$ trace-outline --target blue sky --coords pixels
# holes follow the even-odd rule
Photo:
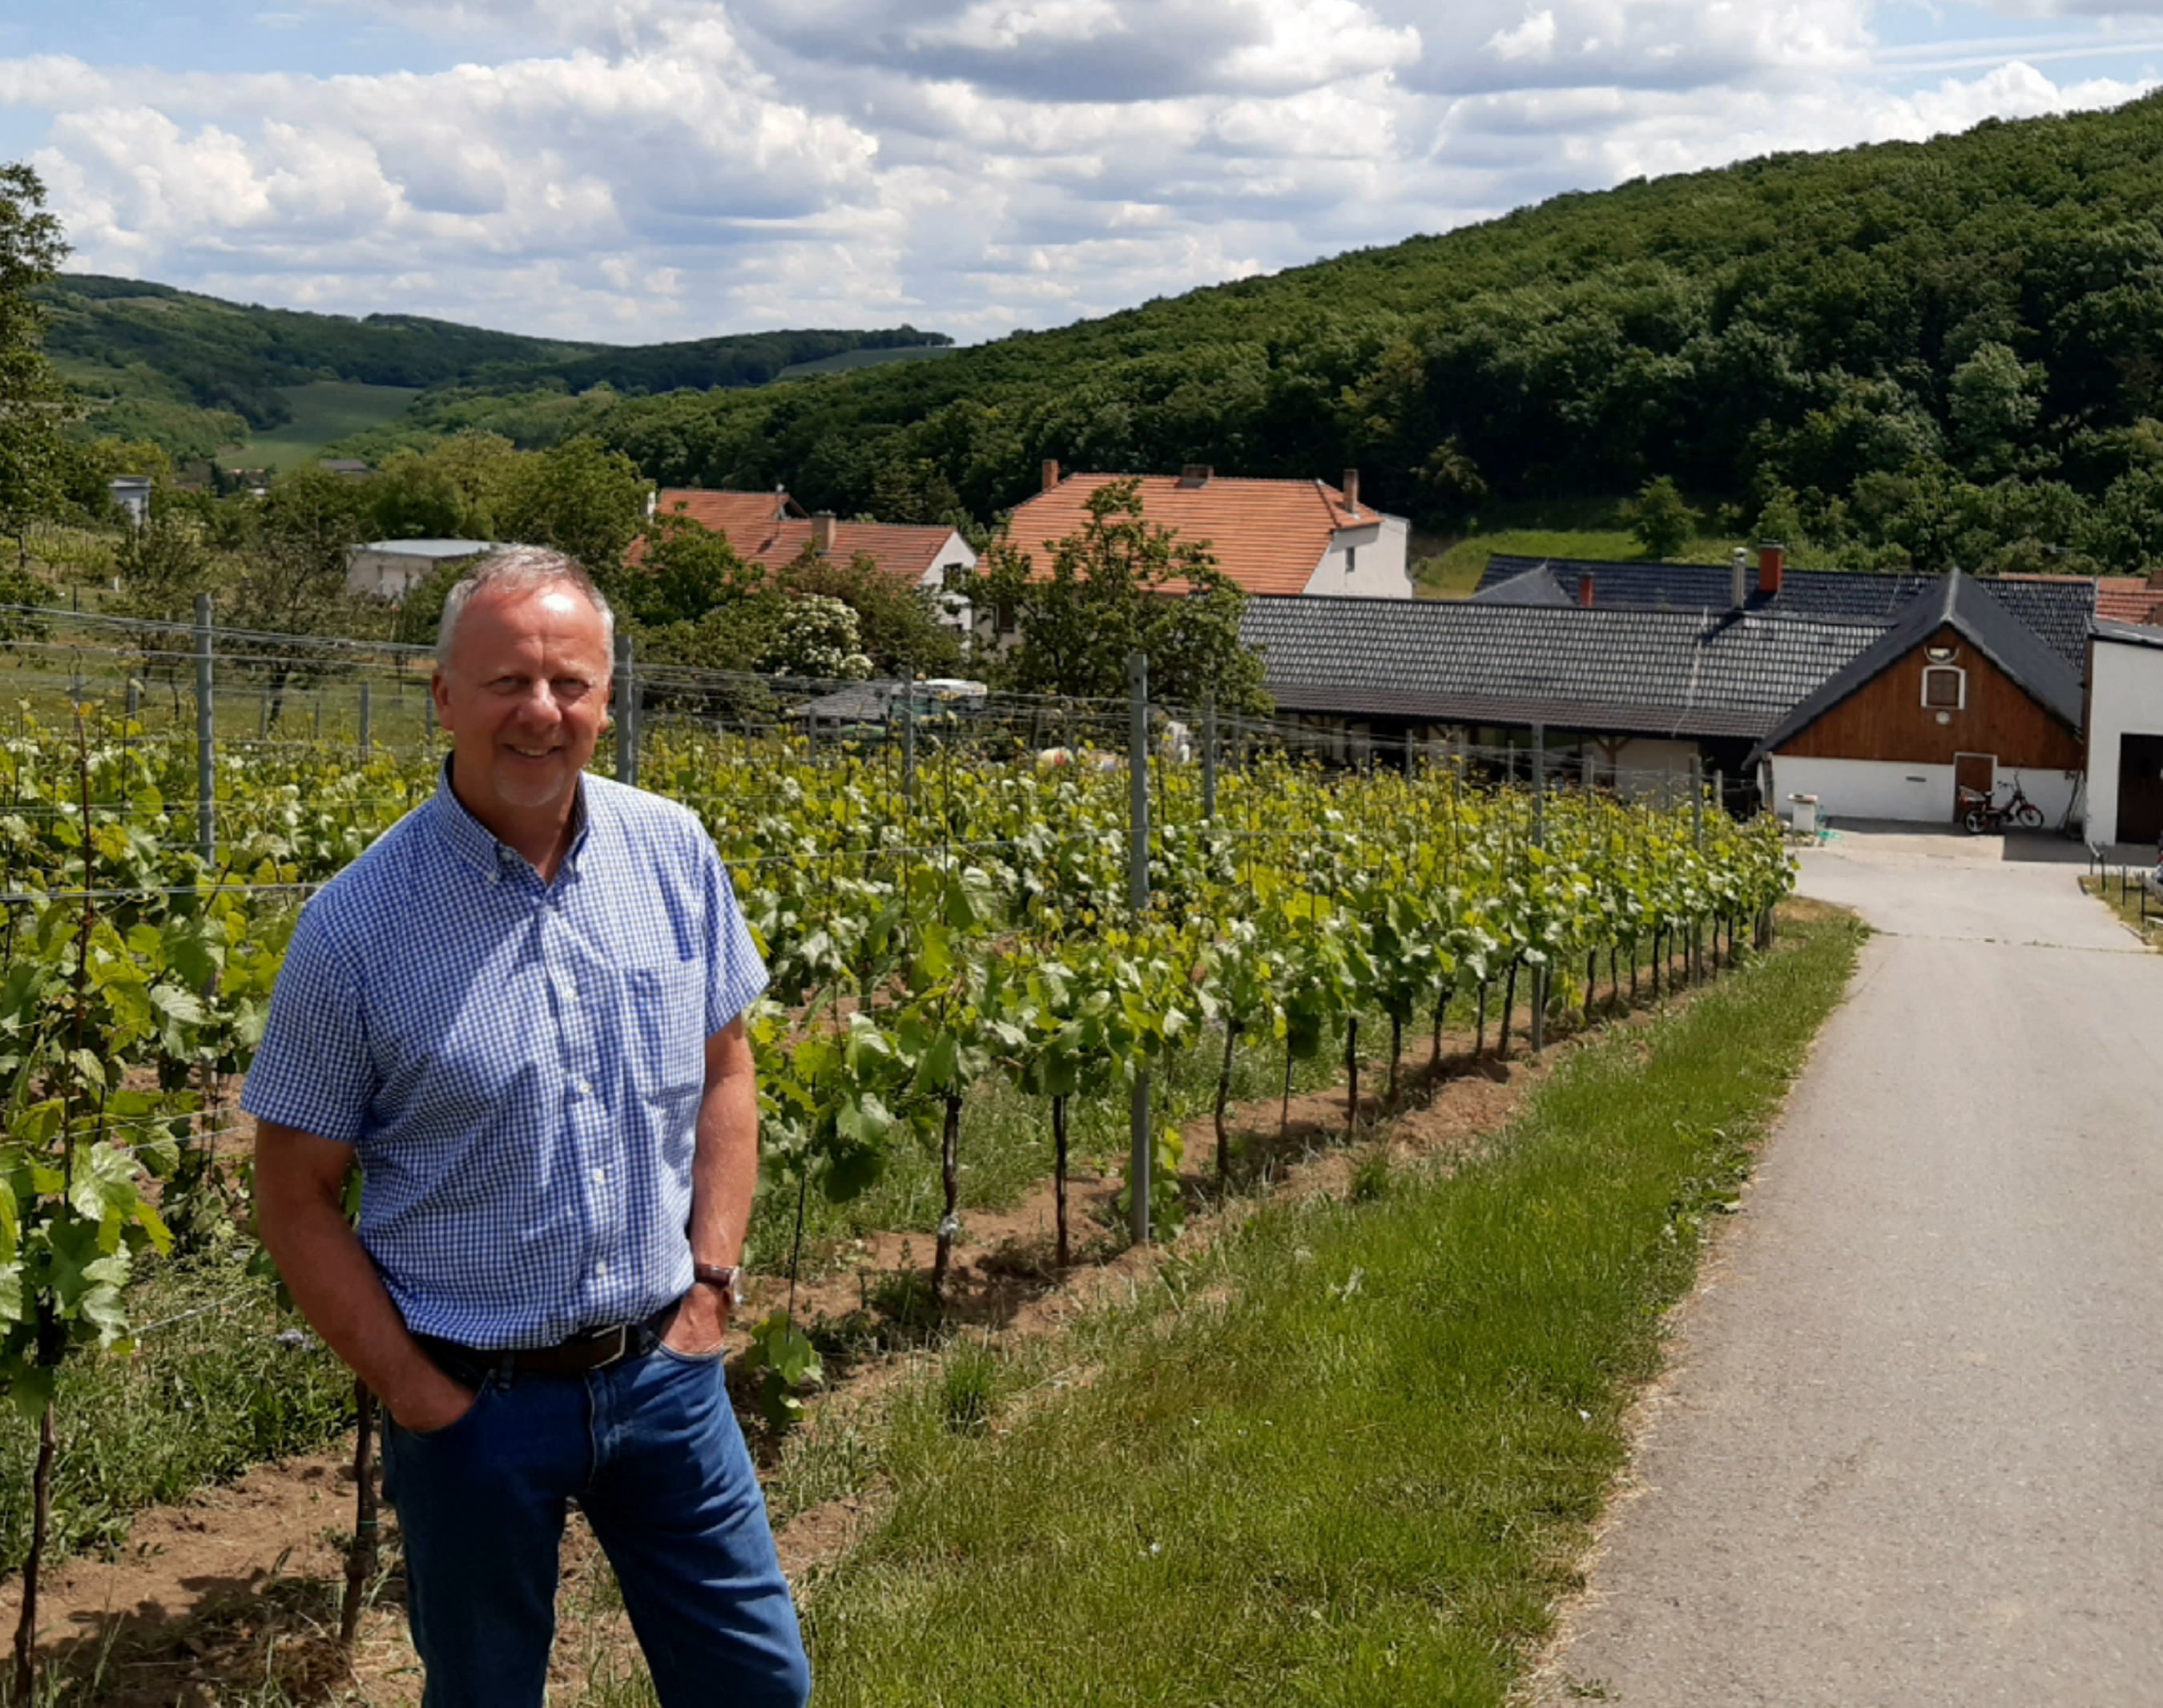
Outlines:
[[[2163,1],[2031,0],[1939,6],[1859,0],[269,0],[266,5],[62,0],[0,16],[0,155],[36,165],[77,249],[74,265],[296,307],[428,313],[517,329],[635,342],[778,325],[919,324],[973,340],[1498,214],[1551,193],[1780,150],[1925,136],[2001,117],[2115,104],[2163,78]]]

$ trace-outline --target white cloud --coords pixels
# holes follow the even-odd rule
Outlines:
[[[1551,57],[1558,31],[1552,8],[1528,15],[1516,29],[1496,30],[1486,45],[1489,50],[1505,60],[1544,60]],[[1596,45],[1596,37],[1589,40],[1588,46]]]
[[[157,71],[58,54],[0,62],[0,105],[49,115],[37,160],[85,265],[164,279],[252,300],[436,313],[488,323],[624,339],[694,336],[757,325],[914,321],[970,338],[1041,324],[1490,215],[1553,192],[1783,149],[1930,134],[1977,121],[2122,101],[2152,81],[2137,65],[2056,82],[2046,68],[2109,34],[2065,4],[2044,35],[1979,42],[1973,54],[1876,48],[1872,0],[285,0],[308,24],[275,39],[319,43],[325,20],[427,34],[467,60],[447,71],[362,75]],[[2111,39],[2141,39],[2123,4]]]

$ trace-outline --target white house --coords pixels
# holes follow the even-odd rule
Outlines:
[[[471,562],[496,549],[494,542],[452,539],[381,540],[348,549],[346,584],[348,593],[396,600],[447,563]]]
[[[2163,627],[2103,622],[2097,625],[2091,652],[2087,731],[2087,838],[2093,845],[2163,843]]]
[[[1014,507],[1010,524],[1012,542],[1045,565],[1048,543],[1080,532],[1088,521],[1088,500],[1102,487],[1118,480],[1139,479],[1143,521],[1174,529],[1183,542],[1207,542],[1223,573],[1249,595],[1408,599],[1415,595],[1407,563],[1409,521],[1360,504],[1358,471],[1347,471],[1342,489],[1322,480],[1220,477],[1207,465],[1190,465],[1179,475],[1061,474],[1056,461],[1045,462],[1042,490]]]

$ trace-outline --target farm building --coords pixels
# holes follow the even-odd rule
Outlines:
[[[1760,548],[1754,568],[1747,559],[1728,566],[1493,556],[1473,598],[1480,602],[1711,611],[1725,609],[1889,625],[1921,594],[1942,584],[1938,574],[1804,569],[1788,564],[1783,548],[1769,543]],[[2085,669],[2088,637],[2098,612],[2099,586],[2107,591],[2115,579],[2129,587],[2146,585],[2130,578],[2017,576],[1991,579],[1986,584],[1995,599],[2079,672]]]
[[[1878,642],[1883,626],[1757,613],[1308,597],[1253,599],[1243,620],[1243,638],[1265,653],[1265,685],[1281,715],[1333,735],[1337,757],[1349,761],[1480,748],[1527,748],[1537,727],[1551,762],[1590,783],[1629,794],[1670,789],[1689,777],[1693,761],[1749,789],[1751,753],[1798,703]]]
[[[942,621],[966,631],[971,614],[966,600],[944,591],[953,581],[975,567],[978,555],[956,530],[945,527],[840,521],[830,514],[809,515],[784,492],[742,493],[674,488],[657,492],[649,514],[680,514],[725,537],[740,557],[775,570],[798,558],[808,548],[823,557],[846,563],[863,557],[882,574],[939,596]],[[631,549],[635,562],[642,541]]]
[[[2052,824],[2064,821],[2074,806],[2084,766],[2082,674],[1996,597],[1996,589],[1956,571],[1915,595],[1871,646],[1802,699],[1766,737],[1757,752],[1764,794],[1776,803],[1798,794],[1815,795],[1827,815],[1942,823],[1955,818],[1961,790],[1991,794],[2010,773]]]
[[[1089,519],[1088,500],[1115,480],[1139,479],[1144,521],[1175,530],[1183,540],[1207,542],[1222,571],[1244,590],[1254,595],[1411,599],[1413,590],[1407,565],[1408,522],[1359,501],[1357,471],[1347,471],[1342,489],[1320,480],[1220,477],[1207,465],[1191,465],[1179,475],[1061,474],[1056,461],[1045,463],[1041,490],[1015,506],[1009,531],[1014,546],[1034,555],[1045,553],[1050,543],[1080,532]]]
[[[2087,839],[2098,846],[2118,843],[2163,843],[2163,626],[2099,622],[2094,637],[2088,686]]]
[[[1471,601],[1254,600],[1244,623],[1247,642],[1265,652],[1265,685],[1284,714],[1333,732],[1340,757],[1527,746],[1533,728],[1569,773],[1629,793],[1665,785],[1696,765],[1734,783],[1733,805],[1815,794],[1828,815],[1950,822],[1961,786],[1988,792],[2017,772],[2028,794],[2054,822],[2075,808],[2083,767],[2082,685],[2094,600],[2093,583],[1789,572],[1774,551],[1756,568],[1517,562]]]

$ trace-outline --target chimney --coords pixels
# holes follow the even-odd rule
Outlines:
[[[651,522],[657,513],[658,488],[649,488],[646,495],[644,510],[646,519]]]
[[[1356,517],[1359,513],[1359,476],[1357,469],[1348,469],[1343,474],[1343,489],[1347,511]]]
[[[1206,485],[1214,475],[1212,465],[1187,464],[1183,466],[1179,482],[1180,486],[1188,488],[1199,488]]]
[[[1061,477],[1060,464],[1056,458],[1045,458],[1042,464],[1042,490],[1048,493],[1055,489],[1060,483]]]
[[[1748,594],[1748,553],[1747,548],[1739,546],[1733,550],[1731,559],[1731,610],[1740,611],[1747,606]]]
[[[822,555],[830,552],[834,545],[836,520],[833,512],[821,511],[811,516],[811,540],[814,549]]]
[[[1762,542],[1758,548],[1759,564],[1759,589],[1767,597],[1777,595],[1781,589],[1784,569],[1785,548],[1778,542]]]
[[[1589,609],[1594,607],[1595,601],[1595,579],[1591,574],[1580,574],[1578,587],[1578,603],[1580,607]]]

